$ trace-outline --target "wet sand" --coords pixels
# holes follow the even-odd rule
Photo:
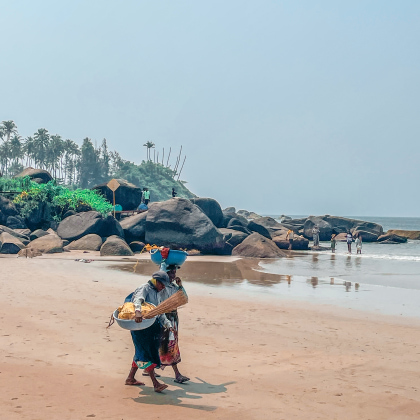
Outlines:
[[[87,418],[132,420],[140,418],[203,419],[374,419],[420,419],[419,357],[420,326],[418,322],[348,310],[284,300],[280,301],[237,296],[222,287],[210,288],[185,280],[191,303],[180,310],[181,326],[181,372],[193,378],[190,384],[179,385],[173,382],[172,371],[164,369],[161,379],[170,386],[162,396],[153,392],[147,377],[145,387],[129,387],[123,385],[133,356],[133,348],[129,334],[115,325],[106,330],[110,314],[126,295],[147,278],[137,274],[107,269],[115,263],[98,261],[88,264],[72,261],[76,253],[31,259],[0,258],[0,297],[1,305],[0,346],[2,354],[0,362],[1,419],[78,419]],[[214,275],[217,281],[223,281],[224,271]],[[88,259],[95,253],[79,255]],[[218,261],[233,261],[220,257]],[[246,262],[244,270],[251,269]]]

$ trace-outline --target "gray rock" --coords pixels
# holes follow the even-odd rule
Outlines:
[[[197,249],[203,252],[215,252],[223,248],[224,244],[222,235],[207,216],[203,213],[199,207],[193,204],[190,200],[179,198],[162,202],[154,203],[149,208],[146,219],[146,242],[152,244],[163,245],[173,247],[192,249]]]
[[[63,252],[63,242],[60,237],[55,234],[49,234],[38,238],[31,242],[28,247],[31,251],[42,253],[42,254],[59,253]]]
[[[8,216],[14,216],[18,215],[18,212],[13,202],[10,200],[0,195],[0,224],[6,224]]]
[[[309,244],[309,240],[301,236],[296,236],[295,234],[292,246],[292,250],[308,250]],[[288,249],[289,247],[289,241],[290,240],[286,239],[286,235],[282,235],[280,236],[276,236],[272,239],[280,249]]]
[[[124,234],[120,224],[111,216],[104,218],[97,211],[87,211],[89,212],[84,212],[68,217],[60,222],[56,233],[63,239],[73,241],[89,234],[96,234],[102,237],[106,237],[116,235],[123,237]]]
[[[143,252],[141,251],[144,249],[145,243],[140,241],[131,241],[129,245],[130,249],[135,253]]]
[[[135,241],[139,241],[144,242],[145,240],[146,229],[146,224],[147,210],[146,212],[140,213],[123,219],[120,223],[124,233],[125,239],[129,242]]]
[[[379,242],[383,242],[388,241],[396,243],[405,243],[407,242],[407,238],[403,236],[398,235],[391,233],[387,233],[385,234],[380,236],[377,240]]]
[[[25,248],[25,245],[17,238],[6,232],[4,232],[0,234],[0,253],[5,254],[17,254],[20,250]]]
[[[0,225],[0,234],[4,232],[6,232],[15,237],[21,240],[29,240],[29,237],[19,232],[2,225]]]
[[[124,210],[135,210],[139,205],[141,200],[142,192],[141,188],[123,179],[117,179],[120,185],[120,186],[115,192],[115,200],[116,204],[120,204]],[[107,183],[105,183],[94,187],[93,190],[100,192],[111,204],[113,201],[113,194],[111,190],[107,187]]]
[[[14,177],[16,178],[28,176],[30,177],[32,181],[42,184],[47,183],[53,179],[51,175],[48,171],[41,169],[35,169],[31,167],[29,167]]]
[[[265,237],[272,240],[270,232],[261,224],[260,225],[259,221],[250,221],[248,224],[247,228],[252,231],[255,232],[256,232]]]
[[[69,210],[65,212],[61,219],[64,220],[66,218],[77,214],[77,212],[73,210]]]
[[[194,198],[190,200],[199,207],[207,216],[212,222],[218,228],[222,226],[223,218],[223,213],[220,204],[215,200],[211,198]]]
[[[18,215],[14,216],[8,216],[6,222],[6,226],[12,229],[23,229],[27,228],[25,224],[24,219]]]
[[[363,230],[357,229],[352,232],[354,238],[357,238],[357,236],[361,235],[362,239],[362,241],[367,242],[374,242],[378,240],[379,236],[378,234],[371,232]]]
[[[64,251],[76,250],[99,251],[103,243],[102,239],[99,235],[95,234],[89,234],[77,240],[70,243],[64,247]]]
[[[46,231],[41,229],[38,229],[34,231],[30,234],[30,240],[32,241],[46,235],[50,234],[50,233]]]
[[[230,244],[232,247],[232,249],[241,243],[249,236],[249,234],[236,230],[225,228],[221,228],[218,230],[222,233],[224,242]]]
[[[235,207],[227,207],[227,208],[223,210],[224,215],[225,214],[230,214],[228,213],[235,214],[236,212],[236,211]]]
[[[391,229],[393,230],[388,230],[387,234],[396,234],[396,235],[404,237],[408,239],[416,240],[420,240],[420,231],[406,230],[399,230]]]
[[[30,229],[26,228],[27,229],[15,229],[13,230],[19,234],[23,235],[28,238],[29,238],[29,237],[31,233]]]
[[[133,256],[134,254],[128,245],[123,239],[118,236],[114,235],[107,238],[101,247],[100,252],[100,256]]]
[[[249,236],[240,244],[235,247],[232,252],[232,255],[237,256],[259,258],[279,258],[285,256],[284,252],[280,250],[277,246],[272,240],[267,238],[263,236],[258,233],[254,233]]]

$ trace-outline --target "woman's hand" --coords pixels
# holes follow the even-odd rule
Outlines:
[[[175,277],[174,281],[175,281],[178,286],[181,287],[182,285],[182,281],[179,277]]]
[[[141,311],[136,310],[135,313],[135,322],[137,323],[141,323],[143,319],[141,315]]]

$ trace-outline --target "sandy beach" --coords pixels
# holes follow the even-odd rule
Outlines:
[[[420,321],[407,319],[292,301],[246,297],[197,284],[185,283],[190,299],[189,304],[180,310],[181,372],[191,377],[191,382],[181,385],[173,383],[173,372],[167,368],[161,373],[163,382],[170,385],[163,395],[154,393],[149,378],[144,378],[145,387],[124,386],[134,352],[130,334],[116,325],[106,329],[111,313],[135,287],[147,280],[146,276],[108,269],[109,261],[95,261],[90,264],[75,262],[76,253],[29,259],[0,256],[0,290],[1,308],[0,342],[1,354],[0,379],[1,419],[80,419],[87,418],[128,420],[141,418],[154,419],[297,419],[340,419],[353,420],[420,419]],[[90,258],[93,253],[78,256]]]

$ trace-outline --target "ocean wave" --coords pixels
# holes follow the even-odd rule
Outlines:
[[[349,256],[358,258],[369,259],[394,260],[409,261],[420,262],[420,256],[410,255],[402,255],[380,254],[358,254],[336,253],[335,255],[345,256],[349,257]]]

